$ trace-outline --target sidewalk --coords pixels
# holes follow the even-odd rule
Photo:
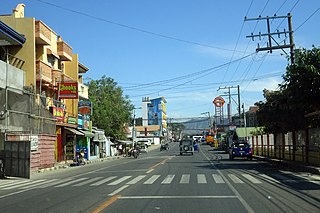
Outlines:
[[[274,164],[285,169],[293,170],[299,172],[308,172],[314,174],[320,175],[320,167],[306,164],[302,162],[291,161],[283,160],[261,156],[254,155],[253,157],[260,160],[264,160]]]

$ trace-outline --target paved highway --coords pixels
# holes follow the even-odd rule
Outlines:
[[[30,180],[14,178],[0,180],[0,212],[116,212],[143,212],[147,213],[156,212],[240,212],[320,212],[320,182],[318,176],[290,171],[274,167],[268,163],[254,160],[250,161],[243,159],[229,160],[226,154],[214,151],[212,147],[202,145],[199,152],[189,155],[179,156],[178,143],[171,143],[169,151],[161,151],[157,148],[146,153],[142,153],[138,159],[128,158],[106,161],[99,163],[36,174]]]

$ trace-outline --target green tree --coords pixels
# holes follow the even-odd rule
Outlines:
[[[255,104],[259,106],[259,110],[257,113],[259,124],[265,126],[265,130],[272,133],[283,132],[302,129],[308,126],[313,127],[319,126],[319,119],[315,117],[307,119],[305,115],[316,111],[320,109],[320,52],[319,48],[312,47],[314,48],[311,50],[301,49],[296,51],[295,58],[295,63],[287,66],[286,72],[283,76],[284,83],[280,87],[280,91],[272,91],[264,90],[264,96],[265,100]]]
[[[120,139],[124,139],[126,135],[126,126],[131,120],[131,113],[133,109],[133,106],[127,96],[123,96],[123,91],[112,78],[107,78],[106,76],[102,76],[102,78],[98,80],[91,80],[86,84],[89,88],[89,98],[92,102],[93,108],[93,114],[92,118],[93,126],[96,126],[101,129],[104,129],[106,135],[115,138]]]

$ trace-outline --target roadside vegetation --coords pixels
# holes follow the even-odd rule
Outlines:
[[[286,69],[286,72],[283,76],[283,83],[279,85],[279,90],[275,91],[264,90],[263,92],[265,100],[255,104],[260,107],[257,113],[257,118],[260,126],[265,126],[264,132],[269,133],[275,133],[286,132],[308,128],[314,128],[320,126],[319,118],[320,112],[320,49],[315,47],[310,50],[304,49],[300,49],[296,51],[294,64],[289,64]]]
[[[125,139],[127,134],[126,130],[127,124],[131,122],[132,117],[131,115],[134,107],[129,100],[128,96],[124,96],[122,89],[117,84],[113,79],[102,75],[102,78],[98,80],[91,80],[85,84],[89,87],[89,98],[92,103],[93,109],[93,114],[91,118],[92,122],[92,125],[104,130],[106,135],[116,139]]]

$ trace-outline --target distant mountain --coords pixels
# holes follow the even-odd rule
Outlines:
[[[183,129],[183,134],[188,135],[202,135],[203,133],[203,131],[210,129],[210,122],[212,126],[213,125],[213,121],[212,117],[209,121],[209,118],[195,118],[191,119],[182,123],[185,127],[184,131]],[[211,119],[211,123],[210,121]]]
[[[204,130],[209,130],[211,126],[213,129],[214,125],[214,118],[210,118],[210,121],[209,118],[194,118],[187,121],[181,123],[185,126],[185,128],[182,134],[189,135],[202,135]],[[225,121],[220,121],[217,125],[218,128],[222,126],[228,126],[228,119],[226,118],[223,120]],[[224,125],[222,125],[223,123],[224,122]]]

